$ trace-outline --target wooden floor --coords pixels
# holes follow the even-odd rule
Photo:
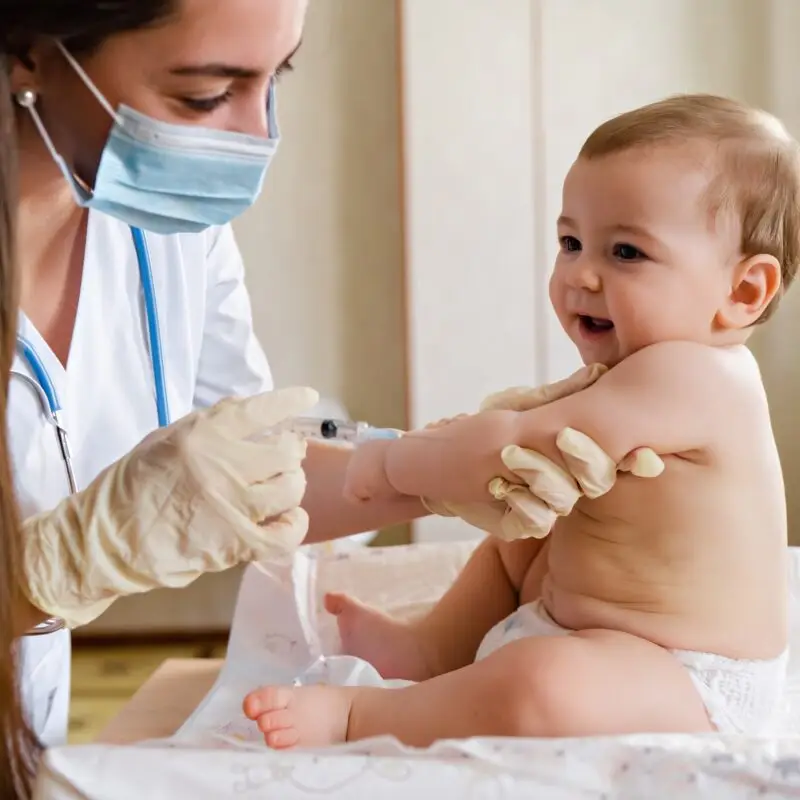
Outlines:
[[[224,658],[226,645],[216,642],[165,644],[83,644],[73,640],[72,685],[72,701],[70,713],[70,743],[85,743],[93,741],[108,722],[166,658]]]

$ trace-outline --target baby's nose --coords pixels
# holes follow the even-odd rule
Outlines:
[[[594,269],[591,263],[586,262],[574,264],[567,281],[572,288],[593,292],[599,292],[602,288],[602,281],[598,270]]]

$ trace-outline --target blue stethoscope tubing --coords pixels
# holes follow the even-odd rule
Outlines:
[[[137,259],[142,290],[144,311],[154,380],[159,428],[170,424],[170,416],[157,303],[154,287],[151,261],[145,235],[141,229],[132,226],[130,228]],[[74,494],[78,490],[72,462],[67,433],[61,421],[62,407],[54,384],[43,362],[31,343],[22,336],[17,336],[17,349],[28,365],[33,378],[21,373],[13,373],[30,385],[39,396],[56,430],[58,441],[68,480],[70,493]],[[49,618],[28,632],[27,636],[37,636],[57,632],[66,625],[61,618]]]
[[[141,229],[132,226],[130,229],[136,254],[143,297],[144,312],[153,373],[159,427],[164,427],[170,424],[170,417],[157,302],[155,293],[151,261],[145,235]],[[74,493],[77,489],[69,457],[69,450],[65,430],[60,420],[62,408],[55,386],[44,364],[32,344],[22,336],[17,336],[17,348],[31,370],[38,388],[46,401],[53,422],[57,429],[70,483],[70,491]]]
[[[167,393],[165,372],[157,303],[154,286],[151,261],[145,236],[142,230],[132,226],[131,231],[138,263],[144,303],[144,307],[156,396],[156,403],[159,427],[167,427],[170,423],[170,416]]]

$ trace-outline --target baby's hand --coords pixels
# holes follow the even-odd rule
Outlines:
[[[428,429],[412,431],[395,440],[378,440],[360,445],[351,457],[344,489],[345,496],[355,501],[396,498],[400,496],[448,498],[456,502],[492,502],[488,487],[490,481],[499,476],[510,482],[516,477],[502,462],[500,455],[505,445],[516,440],[517,412],[489,411],[441,422]]]
[[[473,415],[465,415],[424,430],[411,431],[392,443],[392,447],[386,451],[384,469],[389,482],[401,495],[442,499],[463,503],[492,501],[488,486],[493,479],[500,476],[511,482],[516,477],[504,466],[500,454],[506,445],[517,440],[519,413],[506,411],[488,411]]]
[[[386,456],[393,440],[377,440],[366,442],[358,446],[351,457],[347,471],[344,489],[344,497],[353,502],[364,502],[375,499],[386,499],[397,497],[399,493],[389,483],[386,473]],[[469,414],[460,414],[454,417],[442,419],[427,425],[423,430],[428,431],[439,430],[467,418]]]
[[[345,478],[344,495],[346,499],[359,503],[377,499],[388,499],[399,495],[389,483],[386,473],[385,465],[388,448],[393,444],[393,440],[373,440],[358,445],[351,456]]]

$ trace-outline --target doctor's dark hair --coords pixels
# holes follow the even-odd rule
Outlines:
[[[20,526],[12,480],[5,421],[7,413],[8,386],[15,345],[18,297],[18,279],[15,260],[16,177],[15,124],[5,59],[0,66],[0,377],[0,470],[0,738],[0,799],[29,796],[37,749],[35,740],[24,720],[19,698],[15,652],[15,635],[19,633],[20,624],[17,616],[21,607],[19,581],[21,558]]]
[[[180,0],[0,0],[0,51],[15,57],[24,59],[28,50],[37,39],[48,38],[61,40],[74,55],[82,55],[92,51],[112,36],[156,25],[167,20],[177,12]]]
[[[15,245],[17,197],[16,110],[11,94],[10,71],[16,60],[28,65],[28,55],[32,46],[43,39],[59,39],[77,56],[89,54],[111,36],[161,24],[178,12],[180,0],[0,0],[0,422],[0,586],[0,800],[26,800],[32,796],[34,775],[40,748],[26,721],[20,697],[17,662],[18,636],[25,627],[19,613],[26,608],[23,588],[22,533],[12,476],[6,423],[10,372],[16,345],[18,301],[18,276]]]

